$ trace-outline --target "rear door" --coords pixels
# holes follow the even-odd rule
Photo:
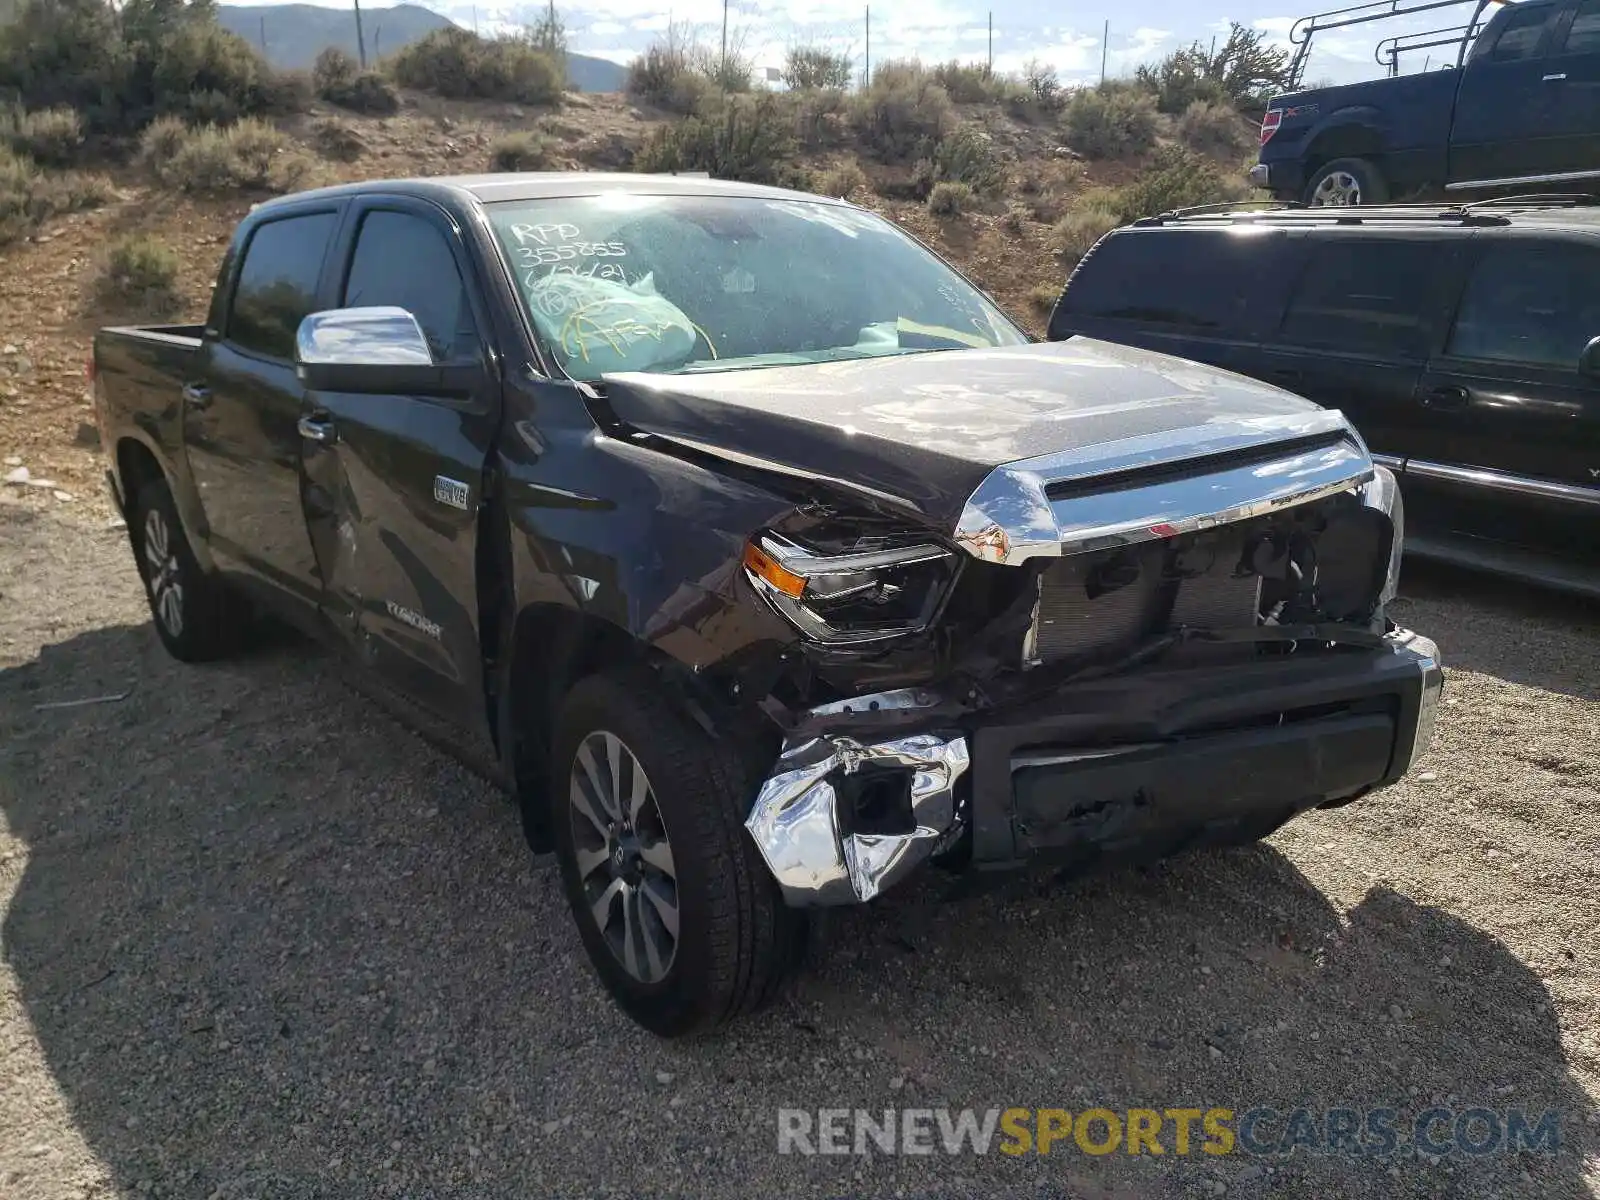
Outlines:
[[[1525,238],[1483,238],[1447,338],[1418,383],[1418,408],[1425,420],[1407,467],[1405,494],[1422,527],[1573,558],[1600,559],[1600,380],[1579,374],[1578,360],[1587,343],[1600,334],[1600,238],[1534,240]]]
[[[1276,332],[1270,335],[1263,352],[1264,377],[1323,406],[1343,411],[1377,455],[1402,456],[1412,444],[1420,417],[1414,410],[1414,395],[1442,304],[1439,281],[1453,259],[1448,245],[1437,238],[1408,236],[1405,231],[1375,232],[1354,228],[1319,230],[1307,239],[1309,250]]]
[[[340,221],[339,206],[325,204],[290,210],[250,229],[231,281],[231,293],[217,308],[216,328],[207,328],[203,352],[195,358],[195,377],[185,381],[182,394],[186,451],[207,524],[207,542],[224,566],[241,575],[285,615],[314,617],[320,584],[300,502],[300,445],[296,428],[302,391],[293,359],[295,334],[300,320],[315,308],[327,255]]]
[[[1545,60],[1542,79],[1550,99],[1545,121],[1549,140],[1549,154],[1545,163],[1548,173],[1589,172],[1600,176],[1600,0],[1582,0],[1578,7],[1558,24],[1551,49]]]
[[[323,608],[352,641],[358,657],[409,698],[476,733],[487,734],[476,566],[479,510],[490,449],[498,419],[498,389],[485,382],[478,392],[446,396],[307,392],[303,400],[305,507],[324,581]],[[480,331],[488,329],[460,231],[443,211],[421,200],[373,197],[352,209],[338,279],[335,307],[397,305],[415,315],[439,364],[487,364],[488,348]]]
[[[1552,158],[1554,142],[1548,127],[1549,109],[1555,97],[1545,79],[1545,55],[1563,5],[1547,1],[1526,0],[1504,11],[1474,44],[1460,79],[1451,134],[1449,177],[1450,182],[1516,178],[1546,172]]]

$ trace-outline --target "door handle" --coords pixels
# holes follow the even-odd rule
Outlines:
[[[190,407],[196,409],[203,409],[209,406],[211,399],[211,389],[203,384],[193,383],[185,383],[182,388],[182,396],[185,403]]]
[[[1453,410],[1467,407],[1472,399],[1467,388],[1456,385],[1435,387],[1425,394],[1422,401],[1424,405],[1432,408]]]
[[[301,416],[296,424],[301,438],[325,444],[336,441],[336,430],[332,421],[308,416]]]
[[[1542,79],[1543,82],[1564,81],[1568,78],[1566,73],[1545,74]]]

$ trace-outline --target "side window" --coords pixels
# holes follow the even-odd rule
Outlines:
[[[317,287],[325,252],[336,225],[337,214],[331,212],[284,218],[259,225],[250,238],[238,275],[225,339],[240,350],[273,358],[292,360],[299,322],[315,308]]]
[[[462,279],[444,233],[425,219],[406,213],[378,210],[369,212],[362,220],[343,293],[344,307],[394,305],[410,311],[416,318],[438,363],[475,361],[479,357],[479,340]]]
[[[1540,5],[1521,9],[1512,9],[1487,56],[1487,61],[1494,62],[1520,61],[1535,57],[1538,53],[1547,22],[1556,9],[1554,5]]]
[[[1174,230],[1150,229],[1114,234],[1095,250],[1074,275],[1060,307],[1062,313],[1139,322],[1143,324],[1224,335],[1244,333],[1250,326],[1252,315],[1267,299],[1263,290],[1274,275],[1274,263],[1283,247],[1282,239],[1270,236],[1240,237],[1227,230]]]
[[[1508,243],[1488,251],[1476,266],[1464,292],[1446,350],[1453,357],[1575,370],[1581,353],[1591,339],[1600,335],[1600,252],[1572,246],[1533,248]]]
[[[1384,353],[1420,358],[1426,354],[1426,311],[1431,277],[1438,261],[1439,246],[1432,242],[1410,243],[1394,240],[1357,240],[1327,239],[1314,249],[1288,306],[1281,329],[1281,339],[1291,344],[1347,351]]]
[[[1584,0],[1577,10],[1563,46],[1562,54],[1591,54],[1600,52],[1600,0]]]

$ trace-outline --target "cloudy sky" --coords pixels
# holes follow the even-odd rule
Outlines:
[[[991,2],[995,66],[1012,71],[1033,57],[1052,64],[1064,81],[1098,77],[1104,47],[1110,75],[1131,73],[1134,67],[1195,40],[1208,42],[1233,20],[1264,30],[1275,40],[1283,41],[1293,20],[1316,7],[1318,0],[1306,0],[1307,9],[1286,11],[1282,0],[1233,0],[1222,10],[1176,0],[1102,0],[1098,9],[1032,0],[872,0],[872,60],[913,55],[928,60],[984,60]],[[714,45],[720,35],[724,0],[557,0],[557,9],[569,28],[571,49],[625,63],[675,21]],[[730,35],[760,67],[781,65],[785,48],[798,43],[822,43],[860,58],[865,47],[863,0],[729,0]],[[1475,7],[1470,4],[1317,36],[1305,78],[1349,81],[1381,75],[1371,53],[1378,39],[1389,34],[1433,29],[1465,22]],[[535,20],[545,5],[487,0],[427,0],[424,5],[482,32]],[[1403,70],[1437,67],[1447,51],[1432,50],[1401,59]],[[310,0],[328,7],[349,7],[350,0]],[[1105,19],[1110,18],[1110,35],[1102,40]],[[1322,0],[1325,7],[1340,7],[1340,0]]]

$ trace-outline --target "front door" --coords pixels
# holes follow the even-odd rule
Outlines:
[[[1476,43],[1461,74],[1452,126],[1448,175],[1450,182],[1517,178],[1546,172],[1553,142],[1546,122],[1553,95],[1544,79],[1546,44],[1563,6],[1543,0],[1512,7],[1496,31],[1485,31],[1494,41]]]
[[[265,592],[274,608],[293,618],[298,610],[314,618],[320,582],[300,503],[300,450],[297,429],[302,390],[294,365],[294,339],[299,320],[315,308],[325,256],[339,222],[339,212],[329,208],[292,214],[260,224],[248,238],[221,328],[207,331],[205,351],[197,363],[197,377],[183,383],[185,450],[207,522],[207,542],[222,564]]]
[[[322,605],[331,622],[349,638],[359,658],[404,695],[474,733],[488,737],[476,569],[480,506],[498,415],[498,389],[484,385],[480,392],[441,396],[307,392],[303,400],[305,508],[324,582]],[[488,361],[480,330],[488,327],[474,310],[466,284],[471,267],[454,226],[442,212],[421,201],[373,199],[351,216],[357,232],[340,281],[338,307],[397,305],[416,316],[438,363],[457,365]]]
[[[1600,249],[1579,243],[1540,243],[1506,240],[1488,246],[1473,268],[1443,352],[1431,360],[1418,386],[1416,408],[1425,421],[1426,436],[1406,468],[1405,499],[1423,527],[1580,562],[1600,562],[1600,380],[1579,373],[1578,362],[1586,344],[1600,333]]]
[[[1547,121],[1550,149],[1548,173],[1588,172],[1600,176],[1600,0],[1582,0],[1575,11],[1555,29],[1555,43],[1544,61],[1542,81],[1550,97]]]

